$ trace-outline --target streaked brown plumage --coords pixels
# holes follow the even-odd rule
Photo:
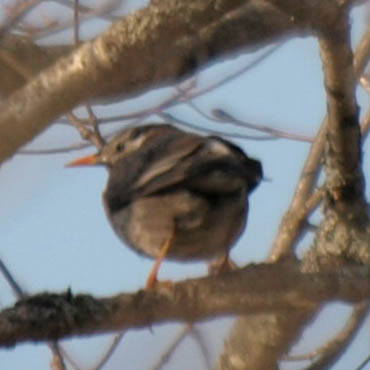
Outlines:
[[[209,259],[227,254],[244,229],[248,211],[248,196],[259,183],[263,175],[260,162],[250,158],[237,146],[221,138],[212,136],[206,137],[184,131],[167,124],[153,124],[132,128],[124,131],[110,141],[100,153],[72,162],[72,165],[103,164],[109,168],[109,180],[103,196],[106,213],[115,232],[125,243],[139,253],[156,258],[164,244],[173,236],[166,258],[178,260]]]

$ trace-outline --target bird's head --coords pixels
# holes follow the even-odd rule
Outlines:
[[[165,125],[151,124],[153,125],[140,126],[128,129],[125,130],[118,134],[97,153],[73,160],[65,165],[69,167],[99,165],[103,165],[109,167],[114,167],[115,164],[129,155],[141,150],[147,145],[155,140],[156,137],[162,136],[178,130],[171,125]]]

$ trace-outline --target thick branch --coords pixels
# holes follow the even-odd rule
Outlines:
[[[316,197],[322,198],[323,192],[312,194],[321,168],[321,161],[323,157],[327,134],[328,117],[326,115],[321,124],[321,128],[316,137],[314,142],[311,147],[304,166],[291,203],[288,210],[284,216],[280,225],[270,256],[270,261],[275,261],[280,258],[293,253],[294,249],[298,242],[299,238],[303,236],[304,232],[304,226],[307,220],[309,214],[315,207],[308,208],[306,203],[312,204],[312,200],[319,202]],[[354,57],[354,69],[356,84],[364,71],[370,57],[370,45],[369,28],[364,34],[361,41],[357,47]]]
[[[0,148],[0,162],[12,155],[17,149],[43,130],[51,121],[80,103],[91,98],[117,96],[126,97],[160,85],[171,83],[185,76],[214,59],[245,48],[256,47],[286,34],[297,27],[289,17],[264,1],[253,0],[246,3],[242,0],[230,2],[225,0],[220,1],[206,0],[183,1],[162,0],[152,2],[147,8],[140,10],[117,22],[97,39],[86,43],[69,56],[63,58],[18,91],[11,95],[2,105],[0,112],[0,135],[3,139],[3,144]]]
[[[343,264],[348,257],[369,264],[370,260],[369,246],[370,242],[370,234],[367,230],[368,221],[363,194],[363,183],[360,165],[360,139],[357,118],[357,106],[355,100],[354,88],[356,80],[352,62],[352,54],[349,41],[350,33],[348,21],[348,9],[343,8],[345,3],[338,2],[329,13],[324,8],[321,16],[311,19],[321,38],[321,45],[327,48],[326,58],[323,62],[329,94],[337,91],[339,100],[335,101],[335,96],[330,96],[327,128],[323,128],[314,146],[305,167],[304,177],[299,184],[291,209],[281,226],[274,248],[271,259],[276,260],[287,254],[292,254],[293,248],[301,234],[302,227],[307,215],[305,209],[308,197],[311,196],[328,131],[340,130],[328,138],[338,143],[340,161],[331,167],[337,172],[331,175],[338,180],[346,179],[345,182],[330,182],[339,186],[339,194],[346,195],[346,187],[349,183],[354,189],[355,196],[347,203],[347,207],[352,207],[352,212],[340,211],[340,207],[334,212],[338,217],[342,214],[345,219],[344,223],[333,222],[326,211],[325,226],[321,228],[320,247],[312,249],[304,258],[305,268],[313,270],[322,262],[333,263],[338,267]],[[267,315],[252,317],[242,317],[238,320],[228,341],[232,343],[243,343],[243,346],[227,346],[220,362],[220,369],[269,370],[277,368],[279,358],[288,351],[314,313],[296,310],[288,317],[277,312]],[[357,59],[356,68],[362,70],[364,64],[360,60],[366,59],[366,52]],[[253,348],[253,354],[246,359],[245,348]],[[226,359],[239,359],[235,365],[223,359]],[[332,196],[338,194],[337,189],[331,185]],[[329,6],[328,2],[320,2],[324,6]],[[269,332],[274,336],[273,341],[269,336]],[[299,7],[302,2],[294,2]],[[262,330],[255,331],[259,325]],[[329,72],[325,69],[334,67]],[[340,258],[333,258],[333,254]]]
[[[0,135],[3,139],[3,144],[0,148],[0,164],[23,145],[46,128],[53,120],[82,102],[93,98],[126,97],[163,85],[169,84],[186,76],[217,58],[224,57],[232,52],[256,48],[298,31],[303,34],[311,29],[310,19],[320,22],[325,22],[335,1],[327,1],[324,7],[321,1],[302,1],[298,3],[287,0],[272,1],[256,0],[246,1],[210,0],[192,0],[184,1],[159,0],[151,2],[149,6],[136,12],[117,22],[97,39],[86,43],[69,56],[65,57],[39,75],[25,86],[11,95],[2,105],[0,112]],[[27,63],[27,59],[20,62]]]
[[[366,264],[370,264],[370,234],[368,210],[364,194],[364,180],[361,165],[361,136],[359,122],[359,114],[355,96],[356,78],[350,40],[349,18],[347,12],[339,10],[335,22],[320,29],[319,37],[321,54],[324,67],[325,85],[327,94],[328,116],[328,125],[325,164],[325,169],[327,177],[326,186],[325,206],[324,210],[325,218],[318,231],[314,249],[311,250],[306,261],[306,266],[311,269],[327,263],[333,264],[333,256],[336,262],[351,260],[359,261]]]
[[[355,92],[356,82],[350,38],[349,20],[347,12],[339,12],[336,22],[324,29],[319,37],[322,61],[324,66],[325,84],[327,94],[328,116],[328,142],[326,166],[327,178],[327,188],[331,200],[335,207],[339,207],[341,212],[350,210],[356,201],[363,199],[363,178],[361,170],[361,155],[359,117],[358,107],[355,98]]]
[[[134,294],[122,294],[109,298],[97,299],[87,295],[74,295],[70,292],[63,294],[40,294],[20,301],[14,307],[3,310],[0,314],[0,342],[2,346],[10,346],[23,341],[30,340],[35,341],[57,339],[75,335],[84,335],[145,326],[170,320],[194,321],[226,314],[249,314],[279,312],[285,316],[293,310],[300,310],[301,314],[312,312],[322,303],[332,300],[343,300],[349,302],[357,302],[370,297],[370,270],[362,267],[342,268],[336,272],[326,273],[303,274],[292,264],[249,265],[242,270],[217,277],[210,277],[177,283],[171,288],[161,286],[151,291],[140,291]]]

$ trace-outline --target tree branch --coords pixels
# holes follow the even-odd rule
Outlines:
[[[0,163],[36,135],[45,129],[51,121],[78,104],[91,98],[116,96],[127,97],[152,88],[171,83],[188,75],[216,58],[247,47],[256,47],[283,36],[295,29],[296,25],[285,15],[269,4],[260,0],[252,0],[245,5],[244,1],[231,2],[224,0],[216,2],[211,0],[176,2],[169,0],[151,1],[148,7],[135,12],[125,18],[114,23],[111,28],[94,40],[87,42],[70,55],[60,59],[56,64],[41,73],[25,86],[11,95],[2,105],[0,111],[0,134],[4,142],[0,149]]]
[[[63,294],[53,294],[45,293],[26,298],[0,313],[0,346],[11,346],[24,341],[37,341],[54,340],[72,336],[106,332],[146,326],[167,321],[177,320],[191,322],[227,314],[249,314],[279,312],[285,316],[294,309],[306,314],[313,311],[322,303],[333,300],[342,300],[348,302],[358,302],[370,297],[370,269],[363,267],[346,267],[329,273],[325,272],[303,274],[292,264],[263,264],[261,265],[250,265],[238,271],[215,277],[208,277],[176,283],[170,288],[159,285],[156,289],[129,294],[120,294],[114,297],[97,299],[89,295],[74,295],[69,291]]]

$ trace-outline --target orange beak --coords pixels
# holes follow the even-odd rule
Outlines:
[[[97,154],[93,154],[93,155],[86,156],[72,161],[67,163],[65,166],[68,167],[87,166],[90,166],[100,164],[99,156]]]

